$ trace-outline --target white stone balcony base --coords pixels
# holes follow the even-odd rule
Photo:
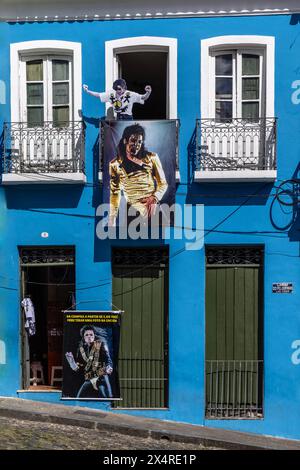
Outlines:
[[[234,170],[224,171],[194,171],[194,182],[204,183],[215,182],[223,183],[230,182],[271,182],[276,180],[277,174],[277,170]]]
[[[86,178],[85,174],[78,172],[74,173],[68,172],[70,173],[50,173],[44,174],[33,173],[15,174],[17,173],[2,174],[2,185],[8,185],[31,184],[86,184]]]

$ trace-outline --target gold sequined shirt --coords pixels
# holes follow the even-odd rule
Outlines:
[[[110,173],[110,193],[111,215],[116,216],[119,208],[122,191],[128,203],[133,206],[143,214],[144,212],[143,208],[145,207],[139,200],[153,195],[160,202],[168,187],[165,175],[159,156],[155,153],[147,152],[146,156],[141,159],[142,164],[133,163],[128,160],[124,162],[120,156],[111,161],[109,169]]]

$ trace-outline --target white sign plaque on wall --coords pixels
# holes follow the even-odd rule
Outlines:
[[[292,293],[293,291],[293,283],[289,282],[281,282],[277,283],[273,283],[272,286],[272,292],[275,293],[282,293],[280,294],[287,293]]]

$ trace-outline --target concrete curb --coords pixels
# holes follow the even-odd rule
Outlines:
[[[300,441],[295,441],[220,429],[145,418],[111,412],[93,411],[87,408],[53,404],[21,399],[7,398],[0,398],[0,416],[8,418],[81,427],[94,430],[105,431],[158,440],[168,440],[172,442],[180,442],[191,443],[208,448],[212,447],[227,450],[300,450]]]
[[[151,438],[157,440],[168,440],[172,442],[181,442],[190,443],[207,447],[214,447],[226,450],[256,450],[260,449],[259,447],[228,442],[219,440],[187,435],[179,432],[178,433],[168,430],[154,430],[141,427],[135,427],[121,423],[117,425],[93,419],[89,420],[82,418],[74,418],[67,416],[57,416],[41,413],[35,413],[27,411],[23,411],[0,408],[0,417],[3,417],[45,423],[49,423],[83,428],[122,434],[129,435],[134,437]]]

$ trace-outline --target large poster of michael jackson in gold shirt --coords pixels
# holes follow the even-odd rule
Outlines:
[[[104,203],[110,204],[109,225],[113,226],[120,222],[121,213],[127,212],[127,222],[132,217],[139,216],[150,223],[154,220],[160,223],[162,219],[158,212],[164,212],[164,208],[172,206],[175,202],[176,180],[177,121],[112,121],[103,123],[104,127],[103,183],[104,193]]]

